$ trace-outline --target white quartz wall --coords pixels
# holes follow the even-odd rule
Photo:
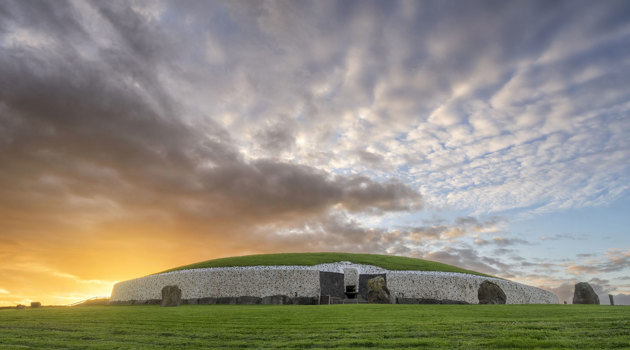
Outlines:
[[[410,271],[389,271],[387,275],[387,285],[393,297],[433,299],[442,300],[454,300],[463,301],[473,304],[478,304],[478,288],[483,281],[487,280],[498,285],[506,295],[506,304],[558,304],[558,299],[556,295],[548,291],[514,282],[500,279],[457,273]]]
[[[358,290],[359,280],[359,273],[357,269],[355,268],[345,268],[343,269],[344,277],[344,286],[356,286]]]
[[[164,286],[171,285],[177,285],[182,291],[182,299],[210,297],[219,297],[248,296],[261,297],[277,295],[286,295],[290,297],[319,297],[320,293],[319,276],[319,271],[315,270],[266,269],[250,270],[225,269],[221,270],[201,269],[197,270],[184,270],[148,276],[118,283],[114,286],[110,300],[119,301],[161,299],[161,291]]]
[[[346,272],[345,284],[358,279],[357,273],[387,273],[387,285],[394,299],[398,297],[465,301],[472,304],[478,303],[477,292],[480,284],[486,279],[500,286],[506,295],[508,304],[558,304],[558,299],[555,294],[541,289],[505,280],[459,273],[422,271],[390,271],[373,266],[340,262],[313,266],[262,266],[184,270],[159,274],[117,283],[112,292],[111,301],[120,301],[161,299],[161,289],[167,285],[177,285],[182,291],[182,299],[188,299],[210,297],[230,297],[247,296],[262,297],[276,295],[286,295],[290,297],[320,297],[319,271]]]

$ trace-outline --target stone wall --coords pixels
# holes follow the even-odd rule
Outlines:
[[[114,286],[110,300],[114,302],[120,301],[161,299],[161,289],[167,285],[177,285],[182,291],[182,299],[214,298],[247,296],[258,297],[264,297],[278,295],[286,295],[292,298],[301,297],[314,297],[318,298],[320,294],[319,271],[313,270],[264,270],[216,270],[200,269],[198,270],[184,270],[148,276],[118,283]]]
[[[296,304],[311,303],[322,295],[329,295],[343,297],[344,285],[351,282],[358,283],[358,288],[364,298],[365,282],[370,277],[384,273],[388,288],[394,300],[399,299],[409,303],[419,299],[436,301],[478,303],[478,287],[484,280],[488,280],[500,286],[506,295],[508,304],[539,304],[558,303],[558,299],[553,293],[537,288],[505,280],[458,273],[417,271],[390,271],[366,265],[357,265],[343,262],[310,266],[283,266],[216,268],[177,271],[149,276],[122,282],[115,285],[110,299],[112,303],[151,303],[161,300],[161,289],[167,285],[177,285],[182,291],[182,299],[192,303],[224,303],[226,299],[231,303],[240,303],[238,297],[254,297],[246,300],[261,300],[261,303],[266,303],[262,298],[274,296],[278,297],[285,296],[291,298],[290,302]]]
[[[478,287],[484,280],[488,280],[500,286],[507,296],[506,304],[558,304],[558,297],[550,292],[537,288],[505,280],[457,273],[406,271],[392,271],[387,273],[387,284],[391,294],[394,298],[409,299],[426,299],[437,300],[462,301],[472,304],[478,304]]]

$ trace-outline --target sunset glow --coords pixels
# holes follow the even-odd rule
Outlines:
[[[589,281],[600,295],[615,294],[620,305],[630,300],[630,1],[60,1],[18,1],[0,0],[0,306],[31,303],[68,304],[95,296],[109,296],[113,283],[204,260],[256,253],[334,251],[404,255],[433,260],[545,288],[569,301],[575,282]]]

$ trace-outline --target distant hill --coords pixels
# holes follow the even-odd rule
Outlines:
[[[440,271],[441,272],[456,272],[482,276],[493,277],[485,274],[438,262],[408,257],[386,255],[345,253],[323,252],[319,253],[298,253],[266,254],[232,257],[210,260],[178,267],[161,272],[161,273],[182,270],[221,267],[256,266],[287,266],[291,265],[306,266],[311,266],[326,263],[331,263],[343,261],[376,266],[390,270]]]

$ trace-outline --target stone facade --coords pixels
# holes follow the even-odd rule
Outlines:
[[[506,295],[506,304],[558,304],[558,299],[556,295],[548,291],[514,282],[500,279],[459,273],[413,271],[393,271],[387,273],[387,284],[390,291],[395,298],[414,299],[423,299],[461,301],[473,304],[478,304],[478,289],[483,281],[488,280],[498,285]]]
[[[359,280],[359,273],[357,269],[355,268],[345,268],[343,269],[344,281],[344,286],[354,286],[358,288]]]
[[[556,304],[559,300],[553,293],[533,287],[505,280],[458,273],[419,271],[390,271],[373,266],[342,262],[312,266],[270,266],[198,269],[177,271],[153,275],[118,283],[114,286],[110,300],[112,304],[150,304],[160,300],[162,288],[168,285],[176,285],[181,289],[183,303],[195,304],[238,303],[318,304],[321,295],[342,297],[346,284],[355,283],[361,296],[366,293],[365,284],[368,278],[377,275],[383,276],[393,300],[402,300],[409,304],[415,301],[433,300],[437,303],[447,303],[460,302],[474,304],[478,303],[478,289],[482,282],[487,280],[497,284],[506,293],[506,304]]]
[[[182,299],[195,299],[211,297],[215,298],[244,296],[265,297],[279,295],[285,295],[293,298],[300,297],[319,297],[320,293],[319,276],[319,270],[224,270],[214,271],[207,269],[199,269],[195,270],[184,270],[148,276],[118,283],[114,286],[110,301],[120,301],[161,299],[161,289],[168,285],[176,285],[182,290]]]

